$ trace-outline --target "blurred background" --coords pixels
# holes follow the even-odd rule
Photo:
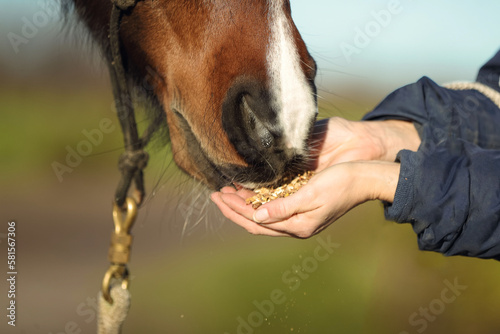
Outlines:
[[[209,192],[178,171],[172,162],[168,146],[157,143],[150,148],[152,159],[146,173],[148,198],[135,227],[131,271],[132,307],[123,333],[371,333],[411,334],[416,333],[499,333],[499,262],[456,257],[448,259],[438,254],[420,252],[410,226],[384,221],[381,203],[373,202],[356,208],[318,236],[307,240],[279,239],[251,236],[222,217],[208,198]],[[119,176],[115,165],[123,147],[105,67],[72,19],[64,25],[56,1],[0,0],[0,259],[5,276],[8,270],[6,245],[7,221],[17,222],[17,327],[7,326],[7,281],[0,282],[1,333],[95,333],[95,299],[108,262],[106,258],[112,226],[111,199]],[[318,79],[321,117],[339,116],[357,120],[393,90],[426,75],[440,83],[458,80],[474,80],[478,68],[500,48],[500,1],[363,1],[291,0],[294,19],[320,68]],[[107,118],[111,125],[86,156],[58,175],[54,168],[65,163],[67,154],[87,139],[83,133],[98,129]],[[319,246],[335,242],[333,253],[324,252],[321,261],[314,257]],[[39,22],[35,30],[28,31],[27,23]]]

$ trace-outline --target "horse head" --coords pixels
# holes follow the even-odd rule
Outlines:
[[[316,88],[314,82],[316,67],[292,19],[289,0],[144,0],[137,3],[133,10],[124,13],[119,30],[124,65],[131,82],[140,83],[154,69],[155,83],[149,93],[166,115],[175,163],[186,172],[214,188],[236,183],[249,187],[274,183],[290,170],[303,168],[308,156],[308,138],[317,113]],[[109,55],[108,33],[111,2],[99,0],[73,0],[78,13],[105,53]]]

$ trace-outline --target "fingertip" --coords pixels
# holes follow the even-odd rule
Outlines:
[[[270,218],[269,213],[267,209],[266,208],[262,208],[257,210],[256,210],[253,215],[253,220],[257,223],[263,223]]]
[[[296,194],[285,198],[279,198],[264,204],[254,213],[254,221],[261,223],[273,223],[281,221],[288,219],[295,214],[300,211],[301,201],[298,202],[292,198]]]
[[[215,192],[210,195],[210,199],[213,200],[211,201],[218,205],[221,201],[221,193],[219,192]]]
[[[236,193],[236,189],[235,189],[232,187],[224,187],[219,191],[224,194],[229,194]]]

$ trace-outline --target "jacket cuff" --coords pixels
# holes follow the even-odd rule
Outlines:
[[[384,202],[386,219],[394,221],[398,223],[408,223],[407,217],[408,217],[412,209],[413,197],[413,185],[415,178],[415,167],[417,158],[415,152],[407,150],[402,150],[397,154],[396,162],[400,162],[400,173],[397,187],[393,203]]]

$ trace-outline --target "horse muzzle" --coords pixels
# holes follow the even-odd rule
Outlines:
[[[304,169],[308,154],[307,141],[307,136],[297,144],[296,139],[293,144],[287,139],[291,135],[286,133],[286,127],[281,124],[280,109],[272,93],[265,85],[256,80],[243,77],[235,81],[228,91],[222,105],[222,124],[225,132],[238,153],[248,165],[247,167],[235,166],[222,166],[223,173],[239,183],[249,186],[266,185],[274,183],[289,173],[293,173]],[[297,123],[295,127],[307,128],[307,134],[311,131],[316,113],[313,109],[309,121],[302,124]]]

